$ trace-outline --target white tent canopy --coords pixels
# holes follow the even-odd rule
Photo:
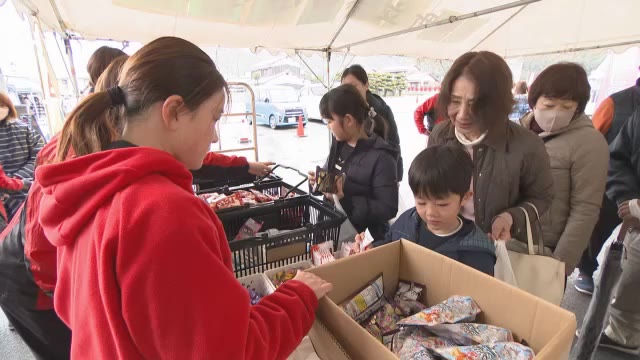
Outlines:
[[[446,59],[452,59],[469,50],[491,50],[506,57],[597,48],[626,47],[640,43],[640,29],[637,25],[637,17],[640,12],[640,0],[342,0],[16,0],[24,12],[37,15],[43,24],[54,30],[76,33],[85,38],[136,41],[144,43],[161,36],[171,35],[185,38],[201,46],[215,46],[310,51],[340,51],[360,55],[402,55]],[[399,35],[385,37],[393,32]]]

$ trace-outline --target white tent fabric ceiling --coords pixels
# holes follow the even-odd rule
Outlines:
[[[185,38],[201,46],[256,48],[291,51],[340,51],[360,55],[402,55],[444,59],[452,59],[469,50],[490,50],[507,57],[569,51],[586,48],[629,47],[640,43],[640,28],[637,24],[637,17],[640,12],[640,0],[445,0],[16,0],[18,7],[26,13],[35,14],[51,30],[72,32],[88,39],[105,39],[147,42],[157,37],[171,35]],[[387,34],[425,25],[429,28],[359,44],[355,43]],[[447,24],[430,27],[439,21]]]

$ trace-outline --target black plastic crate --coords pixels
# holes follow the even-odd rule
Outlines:
[[[281,202],[272,203],[266,206],[253,207],[231,212],[218,213],[224,227],[232,254],[232,259],[236,276],[241,277],[301,261],[310,259],[310,249],[312,245],[332,240],[336,246],[339,238],[340,226],[347,217],[330,205],[310,196],[301,196]],[[256,237],[240,240],[233,240],[248,219],[264,222],[261,231],[272,229],[288,231],[273,235],[264,234],[260,237]]]
[[[260,178],[255,176],[250,176],[220,181],[208,180],[194,181],[194,190],[199,193],[204,192],[211,193],[215,192],[220,193],[228,191],[229,188],[253,186],[261,184],[268,184],[282,181],[282,178],[274,174],[271,174],[264,178]]]
[[[204,190],[198,191],[197,195],[207,194],[215,192],[220,193],[230,194],[236,191],[243,190],[247,191],[252,190],[256,190],[265,194],[272,196],[280,197],[280,199],[273,202],[261,203],[253,205],[247,205],[240,207],[229,208],[216,211],[219,216],[222,213],[234,213],[248,208],[252,208],[269,206],[275,203],[290,201],[301,196],[309,197],[308,193],[282,181],[269,181],[271,182],[261,183],[253,185],[247,185],[238,187],[218,189],[218,191]],[[294,193],[296,197],[292,198],[285,197],[290,193]]]

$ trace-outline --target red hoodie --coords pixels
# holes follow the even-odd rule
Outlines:
[[[425,125],[424,115],[431,112],[434,116],[436,113],[436,108],[439,97],[439,93],[437,93],[426,100],[424,103],[417,107],[414,113],[414,121],[418,130],[420,134],[429,134],[429,131]],[[435,124],[438,124],[443,121],[443,117],[437,116]]]
[[[40,168],[36,175],[43,189],[40,218],[46,236],[58,249],[58,279],[55,294],[55,310],[73,331],[72,359],[204,359],[213,357],[223,359],[284,359],[292,352],[311,327],[318,302],[313,291],[307,285],[294,281],[288,282],[252,307],[247,292],[233,275],[229,248],[221,222],[205,203],[193,195],[191,174],[168,153],[150,148],[133,147],[105,151]]]

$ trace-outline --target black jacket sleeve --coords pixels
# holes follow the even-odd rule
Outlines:
[[[392,155],[388,154],[384,154],[378,158],[374,170],[372,182],[372,196],[354,196],[344,205],[351,221],[358,224],[368,224],[376,222],[386,222],[393,218],[397,214],[398,208],[398,189],[396,173],[390,169],[396,169],[396,161]]]
[[[460,251],[459,256],[459,262],[491,276],[494,276],[494,271],[496,259],[496,256],[488,253],[468,251]]]
[[[393,145],[397,147],[398,151],[397,166],[397,178],[400,183],[403,179],[403,160],[401,154],[400,141],[397,123],[396,123],[394,115],[390,107],[385,104],[383,113],[381,115],[387,120],[388,128],[388,142]]]
[[[637,110],[623,127],[618,135],[610,145],[610,161],[607,186],[607,196],[618,204],[628,200],[640,198],[640,152],[640,110]]]

